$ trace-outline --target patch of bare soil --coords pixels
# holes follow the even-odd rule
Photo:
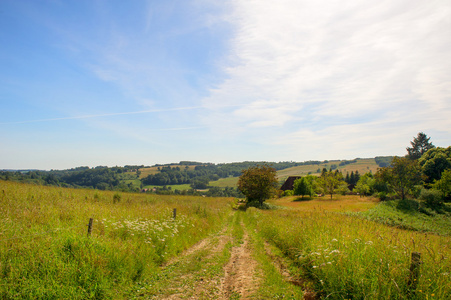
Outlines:
[[[243,238],[243,243],[238,247],[232,247],[231,257],[228,263],[224,268],[225,276],[222,283],[221,291],[225,299],[236,298],[245,299],[249,299],[250,296],[257,291],[259,283],[256,275],[257,262],[252,258],[248,235],[245,231]]]

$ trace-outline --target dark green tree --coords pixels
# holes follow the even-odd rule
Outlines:
[[[313,183],[312,185],[313,180],[312,176],[308,176],[306,177],[302,177],[294,181],[293,189],[294,195],[301,195],[303,199],[304,195],[308,195],[311,197],[313,194]]]
[[[260,208],[263,205],[264,201],[268,199],[274,195],[277,187],[278,183],[276,175],[276,170],[268,165],[264,165],[262,166],[250,167],[247,169],[242,171],[242,175],[239,177],[238,184],[239,189],[246,197],[248,206],[253,202],[257,203]]]
[[[443,195],[444,198],[451,198],[451,169],[448,169],[443,172],[441,177],[440,180],[436,180],[433,185],[433,189],[434,188],[441,191]]]
[[[318,184],[325,194],[330,194],[332,200],[333,195],[344,181],[343,178],[342,173],[329,171],[322,174],[318,179]]]
[[[439,147],[431,149],[424,154],[418,161],[421,167],[422,172],[426,177],[425,181],[430,184],[434,182],[435,180],[439,180],[443,171],[447,169],[451,169],[451,145],[449,148],[443,148]]]
[[[435,147],[430,141],[429,143],[430,138],[425,133],[421,132],[417,134],[417,136],[414,140],[410,142],[412,147],[410,147],[406,148],[406,149],[408,153],[408,157],[413,160],[419,159],[420,157],[430,149],[435,148]]]
[[[376,175],[382,181],[387,183],[389,188],[400,196],[403,201],[409,193],[410,194],[413,190],[414,186],[420,184],[422,180],[421,172],[417,160],[411,160],[405,157],[394,157],[389,167],[379,169]]]
[[[366,196],[372,194],[374,191],[375,180],[373,174],[371,173],[367,173],[360,177],[360,178],[355,187],[355,189],[359,194],[362,198],[362,196]]]

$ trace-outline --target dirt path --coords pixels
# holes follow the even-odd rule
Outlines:
[[[253,248],[245,225],[240,221],[241,215],[236,213],[220,232],[199,242],[166,264],[161,268],[156,281],[147,283],[137,298],[160,299],[248,299],[258,290],[259,278],[257,272],[258,263],[252,257]]]
[[[239,246],[232,248],[230,260],[224,268],[224,278],[222,284],[222,293],[226,299],[235,298],[246,299],[258,290],[258,280],[256,272],[257,262],[251,257],[252,250],[249,244],[249,237],[245,228],[243,239],[243,243]]]
[[[237,211],[226,224],[221,231],[199,242],[160,268],[154,275],[153,279],[144,283],[137,287],[137,294],[130,298],[141,299],[217,299],[223,300],[236,299],[271,299],[275,296],[279,299],[292,299],[295,294],[297,299],[315,299],[315,294],[310,292],[305,286],[303,281],[290,276],[284,261],[272,253],[269,246],[255,236],[254,231],[250,231],[242,221],[243,215]],[[280,279],[275,279],[274,273],[279,273]],[[269,285],[266,289],[261,289],[262,284]],[[258,255],[258,261],[254,259],[254,255]]]
[[[166,288],[163,294],[152,298],[156,299],[220,299],[220,276],[214,272],[217,268],[216,263],[222,261],[221,257],[227,244],[231,242],[232,238],[228,231],[228,227],[225,227],[218,235],[204,239],[183,253],[176,259],[167,264],[165,268],[171,271],[172,278],[166,283]]]

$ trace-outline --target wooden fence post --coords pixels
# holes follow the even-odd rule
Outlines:
[[[88,229],[87,236],[89,237],[91,235],[93,220],[93,218],[90,218],[89,221],[88,225]]]
[[[421,254],[418,252],[412,252],[411,257],[411,261],[409,278],[407,286],[408,286],[408,293],[411,294],[415,294],[415,291],[417,287],[419,276],[420,278],[420,274]]]
[[[176,208],[174,208],[173,211],[173,218],[175,221],[176,217]]]

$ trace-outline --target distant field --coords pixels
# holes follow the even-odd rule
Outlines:
[[[190,185],[191,184],[184,184],[180,185],[166,185],[167,188],[171,188],[173,190],[178,190],[182,191],[184,190],[188,190],[192,189]],[[163,188],[165,186],[161,185],[148,185],[143,187],[143,188],[147,188],[147,189],[155,187]]]
[[[230,177],[226,178],[222,178],[216,181],[213,181],[209,183],[209,185],[217,187],[225,188],[226,187],[236,187],[238,182],[238,177]]]
[[[336,168],[343,173],[344,177],[348,171],[349,173],[358,171],[360,174],[364,174],[370,171],[373,173],[376,173],[379,167],[376,163],[374,157],[369,159],[358,159],[357,162],[341,166],[338,165],[343,161],[330,161],[327,163],[322,163],[318,165],[310,165],[298,166],[281,170],[277,172],[278,180],[284,180],[290,176],[304,176],[309,174],[315,175],[319,175],[322,169],[325,168],[329,170],[331,166],[335,164],[339,168]]]
[[[281,170],[277,172],[277,175],[279,179],[284,179],[290,176],[306,175],[310,173],[310,172],[313,174],[317,173],[317,169],[321,169],[324,167],[324,163],[320,165],[310,165],[298,166],[285,169]]]
[[[141,183],[142,182],[138,179],[131,180],[131,179],[129,180],[124,180],[124,183],[128,185],[130,183],[134,184],[132,185],[139,188]]]
[[[371,159],[360,159],[355,163],[339,167],[338,169],[342,171],[345,176],[347,172],[351,173],[353,171],[357,171],[361,174],[364,174],[370,171],[374,174],[375,173],[376,173],[379,167],[376,163],[375,159],[373,158],[369,158]]]
[[[142,168],[138,170],[141,171],[140,178],[139,176],[140,179],[143,178],[147,177],[149,175],[154,175],[158,173],[159,173],[159,168],[163,167],[161,166],[152,166],[154,167]],[[172,168],[179,167],[181,171],[182,170],[185,170],[186,166],[184,165],[171,165]],[[197,166],[193,165],[189,165],[188,168],[188,170],[195,170],[193,169]],[[124,174],[136,174],[136,172],[127,172]]]
[[[142,168],[138,170],[141,171],[140,178],[144,178],[148,176],[149,175],[153,175],[159,173],[158,167],[152,167],[148,168]]]

